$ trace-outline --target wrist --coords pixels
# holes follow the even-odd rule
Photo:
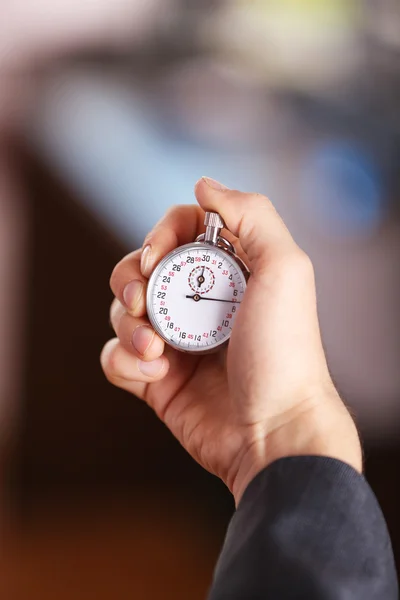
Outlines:
[[[317,401],[299,404],[288,414],[275,419],[275,423],[262,426],[244,452],[232,487],[232,491],[237,506],[246,488],[258,473],[274,461],[285,457],[310,455],[334,458],[348,464],[361,473],[362,469],[362,452],[360,440],[355,424],[346,407],[335,390]]]

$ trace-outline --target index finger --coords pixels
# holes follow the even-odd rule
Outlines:
[[[141,272],[145,277],[149,277],[154,268],[165,255],[179,246],[187,243],[194,242],[197,236],[205,230],[204,222],[205,212],[201,206],[194,204],[192,205],[179,205],[171,208],[162,219],[158,222],[150,233],[145,238],[141,260]],[[223,235],[232,243],[238,256],[246,262],[246,257],[244,252],[237,237],[225,229]]]
[[[141,272],[145,277],[149,277],[154,268],[163,257],[178,246],[194,241],[195,237],[203,230],[204,211],[197,205],[178,205],[169,209],[166,214],[155,226],[146,237],[143,244],[143,248],[141,260]]]
[[[110,281],[110,286],[117,299],[135,316],[143,316],[145,312],[144,300],[146,292],[147,279],[158,262],[169,252],[179,246],[194,240],[201,230],[204,216],[203,210],[197,205],[181,205],[170,208],[165,216],[160,220],[146,237],[143,246],[143,250],[139,249],[124,257],[114,268]],[[132,290],[135,290],[136,301],[131,300]]]

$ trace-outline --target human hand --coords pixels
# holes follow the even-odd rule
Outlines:
[[[308,256],[298,247],[268,199],[258,194],[247,194],[228,189],[214,181],[204,178],[196,184],[195,193],[200,206],[180,206],[172,208],[147,236],[143,248],[127,256],[115,267],[111,279],[111,287],[116,297],[111,308],[111,322],[118,337],[106,343],[101,359],[102,366],[109,381],[145,400],[186,449],[202,466],[222,479],[233,493],[237,503],[248,484],[261,469],[280,457],[303,454],[325,455],[340,459],[361,471],[361,449],[355,425],[333,385],[327,366],[319,329],[313,268]],[[181,353],[167,346],[151,327],[147,318],[145,302],[147,278],[163,256],[178,246],[193,241],[201,231],[205,210],[219,212],[231,234],[227,236],[251,271],[245,295],[235,321],[229,345],[217,353],[200,356]]]

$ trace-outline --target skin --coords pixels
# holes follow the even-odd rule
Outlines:
[[[237,505],[248,484],[258,472],[279,458],[296,455],[316,455],[333,457],[348,463],[358,471],[362,470],[361,446],[355,425],[332,383],[322,345],[317,313],[314,273],[310,259],[297,245],[269,200],[262,195],[231,190],[210,178],[202,178],[195,185],[195,194],[199,205],[173,207],[146,237],[143,248],[128,255],[115,268],[111,277],[111,287],[115,297],[111,310],[111,322],[117,337],[106,343],[101,356],[102,367],[108,380],[147,402],[195,460],[212,473],[220,477],[232,492]],[[199,357],[181,353],[166,346],[150,326],[146,316],[145,297],[148,278],[159,260],[176,247],[194,240],[204,229],[202,225],[205,210],[219,212],[229,230],[227,236],[252,272],[228,347],[216,353]]]

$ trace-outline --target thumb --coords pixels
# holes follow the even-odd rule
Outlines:
[[[232,190],[212,179],[203,176],[195,185],[195,193],[198,203],[204,211],[218,212],[224,221],[227,227],[240,241],[242,247],[248,258],[252,272],[255,273],[270,265],[271,261],[280,260],[286,256],[300,251],[281,218],[268,198],[256,193],[244,193],[236,190]]]

